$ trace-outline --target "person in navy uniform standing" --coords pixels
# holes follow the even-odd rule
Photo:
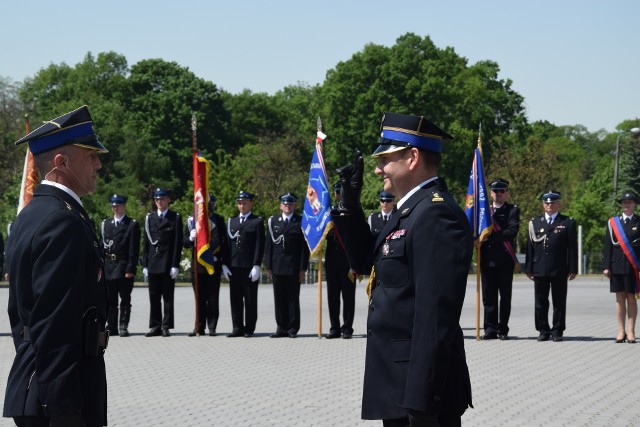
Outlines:
[[[150,337],[162,335],[164,337],[170,337],[170,329],[174,329],[174,304],[175,280],[179,272],[179,265],[183,240],[182,220],[179,214],[169,209],[170,199],[167,189],[157,188],[153,195],[157,211],[147,213],[145,220],[145,232],[143,243],[142,263],[144,276],[148,278],[150,307],[149,330],[144,336]],[[164,311],[161,303],[164,302]]]
[[[529,223],[529,237],[527,242],[526,263],[526,274],[534,283],[535,305],[535,326],[539,334],[537,341],[548,341],[550,337],[556,342],[563,341],[563,334],[566,327],[566,303],[568,284],[568,280],[572,280],[576,277],[578,268],[577,235],[576,224],[573,219],[560,213],[561,205],[561,193],[551,189],[541,197],[545,214],[534,218]],[[550,326],[548,317],[549,307],[549,294],[551,290],[553,305],[553,313],[552,326]]]
[[[192,248],[192,267],[191,271],[192,285],[194,285],[196,270],[198,277],[198,308],[199,318],[197,322],[197,328],[187,335],[191,337],[205,334],[205,326],[208,326],[210,336],[217,336],[217,325],[219,317],[219,295],[223,263],[227,263],[227,231],[224,218],[215,212],[216,197],[210,192],[208,205],[210,233],[209,249],[213,255],[213,274],[209,274],[206,268],[197,261],[195,248],[196,234],[196,229],[193,216],[188,216],[184,231],[184,248]]]
[[[490,184],[491,189],[493,230],[481,246],[481,272],[484,313],[484,334],[481,339],[487,340],[496,339],[507,340],[509,331],[508,325],[511,309],[513,273],[517,263],[514,241],[518,233],[520,220],[520,211],[518,207],[507,202],[509,194],[509,181],[498,178]]]
[[[109,335],[105,330],[107,303],[102,257],[96,232],[79,198],[96,191],[96,171],[102,166],[98,154],[108,152],[98,140],[88,108],[84,106],[71,112],[48,121],[15,143],[28,143],[42,181],[36,188],[30,203],[17,215],[7,245],[7,261],[9,276],[9,296],[8,311],[16,354],[9,376],[5,393],[3,416],[13,417],[17,426],[91,427],[107,425],[107,388],[104,355]]]
[[[610,279],[610,292],[616,295],[616,314],[618,326],[618,332],[615,342],[622,343],[626,341],[630,343],[636,343],[635,328],[637,316],[637,302],[636,297],[638,272],[633,266],[640,258],[640,218],[634,213],[638,203],[638,197],[633,191],[627,191],[622,196],[620,200],[622,212],[618,217],[618,221],[615,221],[615,217],[609,220],[604,243],[603,274]],[[628,318],[628,326],[625,330],[625,318]],[[619,241],[618,234],[621,238],[624,233],[623,242]]]
[[[372,212],[368,218],[368,223],[372,233],[376,238],[390,218],[397,210],[394,203],[395,196],[392,194],[383,190],[378,193],[379,197],[380,207],[381,207],[380,211]]]
[[[251,212],[255,195],[241,190],[237,197],[237,203],[239,215],[229,219],[227,226],[228,231],[229,257],[230,268],[223,264],[223,273],[230,283],[230,296],[233,331],[226,336],[231,337],[253,337],[257,321],[257,301],[260,270],[264,252],[265,234],[263,220]]]
[[[362,412],[362,419],[382,419],[385,426],[460,426],[462,414],[471,403],[471,388],[464,347],[463,333],[459,323],[472,255],[472,233],[466,216],[446,189],[445,181],[437,175],[442,142],[452,137],[423,117],[389,113],[384,113],[381,124],[382,136],[373,155],[378,161],[375,173],[384,179],[384,190],[398,196],[397,210],[377,237],[372,236],[359,201],[363,178],[363,158],[358,152],[355,162],[340,169],[343,201],[331,215],[342,237],[352,266],[361,271],[371,271],[368,289],[370,300],[367,327],[367,343]]]
[[[128,327],[131,311],[131,298],[140,250],[140,242],[141,234],[139,225],[136,221],[125,214],[128,197],[122,195],[114,194],[110,199],[112,210],[114,214],[113,218],[103,220],[101,224],[101,233],[103,249],[103,253],[105,260],[105,275],[109,304],[109,310],[107,320],[107,327],[111,335],[117,334],[122,337],[129,337]],[[119,308],[119,323],[118,320],[118,306]]]
[[[327,288],[327,299],[330,321],[330,329],[325,338],[330,339],[341,338],[348,339],[353,337],[353,324],[355,316],[355,301],[357,273],[351,267],[337,229],[331,229],[326,235],[325,265]],[[337,181],[334,185],[334,195],[337,205],[341,199],[341,183]],[[340,315],[341,297],[343,305],[343,324],[340,323]]]
[[[297,198],[293,193],[287,193],[280,197],[280,205],[281,215],[271,216],[268,220],[264,262],[268,275],[272,278],[273,282],[276,330],[270,337],[274,338],[285,337],[296,338],[300,327],[300,288],[309,264],[309,249],[303,234],[301,226],[302,217],[295,213]]]

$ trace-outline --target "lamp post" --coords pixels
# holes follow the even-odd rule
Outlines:
[[[627,131],[621,131],[618,135],[616,139],[615,159],[614,172],[614,189],[613,194],[614,204],[617,199],[618,179],[619,167],[620,145],[620,138],[622,135],[630,133],[634,135],[640,135],[640,128],[635,127]]]

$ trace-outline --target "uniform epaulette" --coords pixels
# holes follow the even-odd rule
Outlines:
[[[444,202],[444,198],[436,191],[432,191],[432,202]]]

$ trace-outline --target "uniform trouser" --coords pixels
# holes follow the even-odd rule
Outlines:
[[[153,274],[151,272],[148,276],[150,311],[149,328],[155,328],[170,329],[174,328],[174,302],[175,282],[168,273]],[[164,302],[164,310],[162,310],[162,302]]]
[[[274,295],[275,315],[277,327],[277,332],[297,333],[300,327],[300,285],[299,275],[277,275],[273,274],[273,287]]]
[[[512,294],[513,269],[509,268],[483,267],[481,272],[482,280],[482,295],[484,310],[484,329],[486,334],[490,334],[497,333],[501,335],[507,335],[509,331],[508,323],[510,318]]]
[[[408,416],[404,418],[394,419],[387,419],[383,420],[383,427],[420,427],[428,425],[413,417]],[[441,413],[437,418],[439,426],[444,427],[457,427],[461,426],[461,416],[457,414],[445,413]]]
[[[534,277],[535,309],[535,328],[542,334],[550,334],[554,336],[562,336],[566,326],[566,304],[568,281],[568,276],[561,277]],[[549,325],[548,319],[549,303],[549,291],[551,290],[553,309],[553,324],[551,328]]]
[[[230,269],[232,274],[230,278],[230,296],[233,331],[244,333],[254,333],[257,321],[257,307],[258,281],[253,282],[249,277],[251,267],[233,267]]]
[[[214,274],[210,275],[205,272],[197,272],[198,282],[198,312],[197,331],[203,333],[206,326],[212,332],[216,331],[219,315],[219,296],[221,277],[221,265],[214,265]],[[193,280],[193,272],[192,274],[192,285],[195,293],[195,284]]]
[[[330,322],[330,332],[335,333],[346,332],[353,333],[353,325],[355,310],[355,285],[348,277],[349,269],[336,269],[326,268],[327,282],[327,294]],[[340,298],[342,294],[343,304],[343,324],[341,328],[340,324]]]
[[[131,307],[131,295],[134,284],[134,277],[128,278],[124,277],[106,281],[107,292],[108,296],[109,308],[118,308],[123,309]],[[118,296],[120,299],[120,303],[118,303]]]

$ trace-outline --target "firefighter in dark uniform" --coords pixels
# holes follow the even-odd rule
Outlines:
[[[237,197],[237,204],[240,214],[228,220],[229,268],[224,264],[223,273],[230,282],[230,296],[233,331],[226,336],[231,337],[250,337],[254,335],[257,319],[257,301],[260,270],[264,252],[265,236],[263,220],[251,212],[255,195],[241,190]]]
[[[339,338],[350,339],[353,334],[353,323],[355,315],[355,301],[357,273],[351,267],[337,229],[331,229],[326,237],[325,266],[327,289],[327,299],[330,321],[330,329],[325,338],[330,339]],[[334,186],[334,196],[337,204],[341,199],[341,183],[337,182]],[[340,323],[340,315],[341,297],[343,306],[343,324]]]
[[[616,314],[618,326],[618,332],[615,342],[620,343],[636,343],[635,328],[637,316],[637,302],[636,298],[638,274],[637,268],[640,264],[640,217],[634,213],[639,201],[637,195],[631,191],[626,191],[620,199],[622,212],[618,217],[614,217],[609,220],[604,243],[603,266],[603,274],[609,278],[610,284],[610,292],[616,295]],[[628,327],[625,328],[626,318],[628,318]]]
[[[445,183],[437,174],[443,140],[452,137],[422,117],[385,113],[382,120],[382,135],[373,156],[379,160],[374,173],[384,178],[384,189],[398,197],[397,210],[377,237],[372,236],[359,202],[364,166],[362,156],[358,154],[354,163],[340,169],[343,201],[331,214],[343,240],[352,266],[360,271],[371,271],[368,289],[370,298],[367,332],[367,344],[362,413],[363,419],[382,419],[385,426],[460,426],[462,414],[471,403],[471,388],[464,348],[463,334],[459,322],[465,294],[472,253],[472,234],[467,218],[453,197],[447,192]]]
[[[215,212],[216,197],[209,192],[208,211],[209,215],[210,233],[209,250],[212,255],[213,274],[209,274],[206,268],[197,261],[195,248],[196,234],[196,229],[193,216],[188,217],[184,232],[184,248],[193,248],[191,273],[193,286],[195,282],[195,272],[197,269],[199,318],[197,322],[197,328],[190,332],[188,336],[204,335],[206,326],[208,327],[210,336],[215,336],[219,317],[219,295],[222,272],[222,266],[226,261],[228,247],[227,242],[227,232],[224,218]]]
[[[273,282],[276,330],[271,336],[272,338],[285,337],[295,338],[300,328],[300,288],[309,264],[309,250],[301,226],[302,217],[295,213],[297,198],[294,194],[288,193],[280,197],[280,215],[269,217],[267,224],[267,234],[265,246],[265,267]]]
[[[537,341],[548,341],[550,337],[556,342],[563,341],[563,334],[566,327],[566,304],[568,280],[572,280],[576,277],[578,270],[577,231],[575,221],[559,212],[561,208],[561,193],[551,190],[541,196],[545,215],[533,218],[529,223],[529,237],[527,242],[526,263],[526,274],[534,283],[535,305],[535,326],[539,334]],[[550,326],[548,317],[549,307],[549,294],[551,290],[553,305],[553,313],[552,326]]]
[[[179,214],[169,209],[170,200],[168,191],[158,187],[153,195],[157,210],[149,213],[145,217],[142,260],[143,272],[144,276],[148,278],[150,307],[149,331],[144,335],[148,337],[157,336],[170,337],[170,329],[174,328],[174,304],[175,280],[179,272],[179,265],[183,240],[182,220]],[[164,311],[161,303],[164,302]]]
[[[110,219],[104,219],[101,224],[101,233],[105,266],[105,276],[109,301],[109,310],[107,320],[107,328],[112,336],[117,333],[121,337],[129,337],[128,327],[131,311],[131,298],[140,250],[140,227],[136,221],[125,214],[127,197],[122,195],[114,194],[110,199],[114,217]],[[120,304],[118,304],[118,296],[120,296]],[[119,308],[119,323],[118,320],[118,306]]]
[[[368,218],[368,223],[373,235],[377,237],[386,223],[397,210],[394,203],[395,197],[394,195],[383,190],[378,193],[381,211],[372,212]]]
[[[481,339],[487,340],[496,339],[505,340],[509,339],[509,329],[508,324],[511,310],[512,286],[514,270],[518,262],[516,257],[514,241],[518,233],[520,218],[520,209],[515,205],[507,203],[509,181],[498,178],[490,184],[491,189],[493,230],[481,244],[481,267],[482,289],[484,312],[484,334]]]
[[[8,311],[16,354],[8,379],[4,402],[3,417],[13,417],[17,426],[102,426],[107,424],[107,389],[104,356],[108,335],[105,329],[107,298],[104,280],[103,261],[97,234],[79,198],[96,191],[96,171],[102,166],[97,154],[108,152],[95,136],[89,109],[85,106],[45,123],[15,143],[28,142],[39,173],[43,180],[37,187],[29,204],[21,210],[12,226],[12,232],[7,243],[7,261],[9,276],[9,296]]]

